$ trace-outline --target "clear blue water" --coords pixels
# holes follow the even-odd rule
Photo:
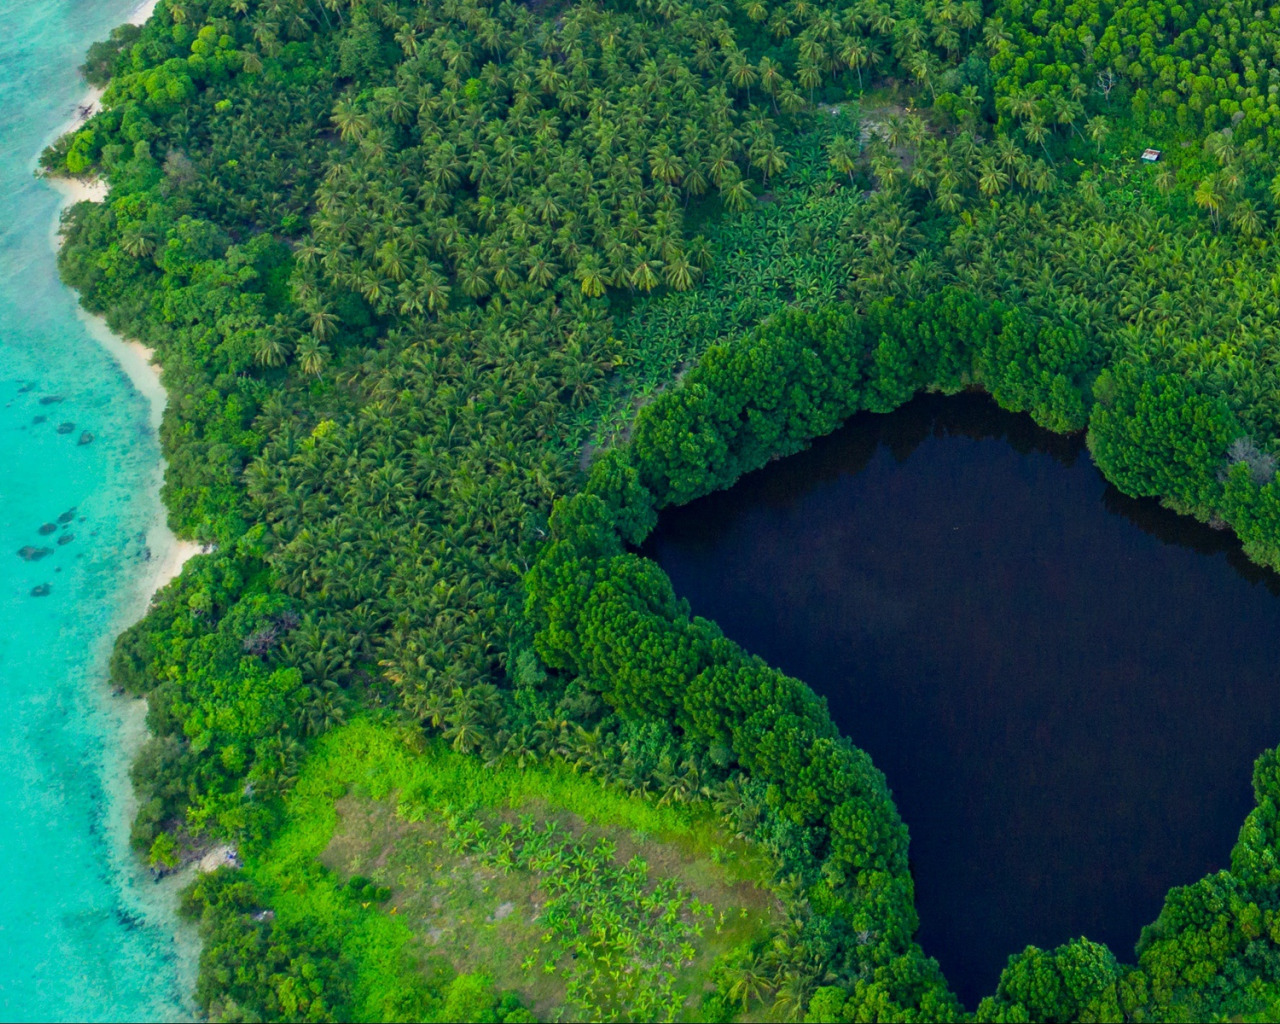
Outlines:
[[[74,71],[88,45],[129,15],[131,0],[0,0],[0,467],[0,800],[0,1020],[162,1020],[184,1015],[186,953],[172,914],[173,888],[154,885],[124,848],[128,813],[127,760],[140,728],[139,709],[107,692],[104,669],[113,634],[139,614],[154,564],[143,551],[157,515],[159,450],[147,402],[85,328],[72,293],[58,282],[50,236],[62,199],[32,174],[38,152],[72,116],[87,88]],[[46,558],[27,562],[16,553],[27,545],[54,549]],[[38,528],[74,508],[73,521],[46,536]],[[31,596],[43,584],[48,596]]]

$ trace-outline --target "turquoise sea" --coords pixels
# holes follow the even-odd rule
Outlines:
[[[128,0],[0,0],[0,701],[0,1020],[155,1020],[186,1016],[191,940],[174,919],[174,886],[153,883],[127,852],[128,760],[142,728],[140,707],[107,691],[105,668],[113,634],[139,615],[170,538],[158,527],[159,450],[151,407],[78,314],[75,296],[57,281],[51,238],[63,198],[32,175],[38,151],[72,118],[87,88],[75,72],[87,46],[131,14]],[[52,549],[36,560],[19,557],[24,547]]]

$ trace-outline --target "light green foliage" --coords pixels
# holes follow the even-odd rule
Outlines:
[[[548,929],[541,939],[552,947],[526,959],[523,970],[560,974],[566,982],[565,995],[576,1010],[592,1020],[617,1019],[621,1013],[634,1019],[675,1020],[682,1012],[685,996],[676,991],[677,973],[694,962],[701,933],[715,922],[716,908],[695,900],[677,884],[664,880],[652,883],[646,864],[636,856],[619,867],[612,842],[602,839],[589,848],[579,840],[559,834],[553,821],[541,828],[527,815],[518,824],[487,828],[478,819],[453,817],[446,821],[453,853],[472,854],[503,871],[527,871],[548,896],[539,916]],[[424,812],[410,808],[410,816]]]
[[[399,1016],[412,1004],[438,1008],[437,998],[414,975],[407,922],[429,928],[426,908],[415,909],[414,888],[441,876],[446,857],[450,879],[471,862],[522,879],[512,889],[524,902],[535,885],[540,892],[531,937],[515,934],[516,952],[531,963],[519,969],[462,954],[461,944],[487,941],[472,908],[459,914],[453,941],[429,962],[466,963],[503,974],[506,984],[540,999],[539,979],[550,963],[560,978],[559,995],[593,1018],[650,1000],[653,1013],[669,1015],[700,987],[684,961],[706,962],[728,942],[750,941],[759,925],[745,931],[724,916],[747,916],[741,905],[714,906],[696,898],[690,888],[708,873],[719,880],[705,891],[724,895],[726,881],[761,880],[761,859],[739,855],[730,866],[710,867],[710,850],[732,845],[706,813],[625,794],[560,766],[528,771],[507,767],[493,770],[434,743],[423,749],[414,733],[361,719],[326,736],[304,770],[287,804],[286,820],[272,846],[245,868],[270,899],[280,927],[312,920],[334,921],[342,926],[333,933],[350,985],[351,1010],[360,1020]],[[340,825],[334,803],[349,790],[368,802],[396,795],[400,827],[424,821],[437,839],[416,841],[383,888],[358,875],[343,883],[318,866]],[[623,836],[645,834],[654,854],[672,843],[690,857],[687,882],[652,875],[640,860],[616,863],[609,835]],[[393,851],[370,845],[368,821],[355,838],[344,838],[340,864],[383,859]],[[505,811],[535,806],[548,824],[525,814],[512,822]],[[594,826],[587,837],[563,824],[570,820]]]

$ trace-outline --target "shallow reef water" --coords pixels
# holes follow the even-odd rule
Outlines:
[[[141,707],[109,693],[105,669],[113,635],[142,611],[154,572],[160,453],[148,403],[91,333],[72,293],[58,281],[52,242],[62,195],[32,175],[40,149],[69,124],[88,88],[75,72],[89,44],[129,16],[130,2],[84,0],[0,1],[0,701],[0,986],[0,1020],[151,1020],[184,1017],[190,982],[190,941],[175,920],[173,885],[155,885],[127,850],[129,756],[142,735]]]

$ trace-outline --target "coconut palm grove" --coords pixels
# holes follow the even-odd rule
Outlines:
[[[1280,1016],[1280,754],[1268,749],[1234,767],[1247,806],[1213,871],[1173,887],[1132,946],[1113,948],[1080,934],[1043,949],[1020,940],[978,997],[921,943],[910,835],[889,778],[833,721],[824,700],[693,612],[643,546],[664,510],[719,491],[866,413],[891,413],[922,392],[980,392],[1086,452],[1120,498],[1143,498],[1220,531],[1258,581],[1280,564],[1280,7],[1223,0],[162,0],[143,26],[123,26],[90,49],[83,74],[106,91],[95,114],[43,153],[45,174],[104,179],[108,198],[68,209],[59,270],[88,309],[155,350],[169,398],[161,432],[169,525],[206,547],[115,642],[112,684],[147,701],[149,736],[133,763],[133,847],[157,874],[188,872],[181,905],[202,943],[193,1008],[219,1020],[1057,1021],[1273,1020]]]

